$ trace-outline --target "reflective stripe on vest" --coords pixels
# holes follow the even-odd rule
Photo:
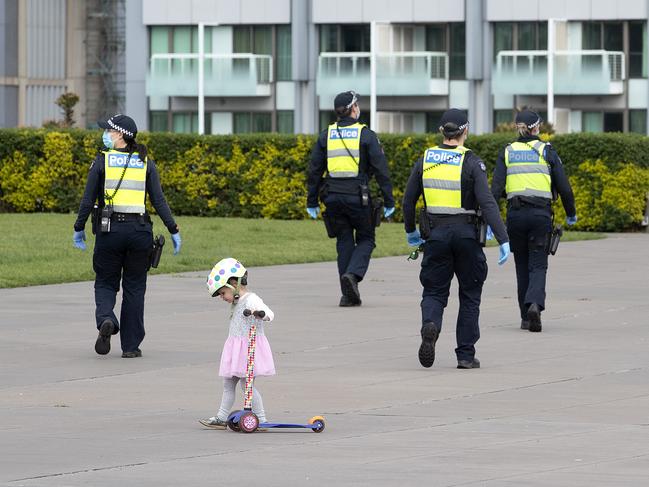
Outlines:
[[[360,151],[360,141],[363,124],[357,123],[343,127],[337,127],[335,123],[328,126],[327,141],[327,170],[330,178],[344,178],[357,177],[359,173]]]
[[[451,149],[436,146],[426,150],[423,160],[422,184],[427,212],[431,214],[475,214],[475,210],[465,210],[461,204],[461,177],[463,162],[468,149],[461,146]]]
[[[517,196],[531,196],[552,199],[550,168],[543,155],[546,144],[540,141],[536,141],[532,146],[522,142],[515,142],[507,146],[505,150],[505,164],[507,169],[506,186],[507,200]]]
[[[129,213],[145,213],[146,177],[146,158],[143,162],[137,153],[133,153],[130,160],[121,183],[112,200],[112,204],[114,212]],[[129,156],[127,153],[112,150],[104,152],[105,158],[105,175],[104,192],[106,204],[110,204],[106,197],[112,195],[117,187],[124,168]]]

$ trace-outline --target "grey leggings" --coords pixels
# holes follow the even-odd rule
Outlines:
[[[245,379],[237,377],[233,377],[229,378],[224,378],[224,387],[221,405],[216,418],[225,421],[230,413],[235,400],[236,383],[240,382],[241,389],[245,392]],[[252,410],[257,416],[261,422],[266,422],[266,418],[262,398],[258,391],[253,384],[253,391]]]

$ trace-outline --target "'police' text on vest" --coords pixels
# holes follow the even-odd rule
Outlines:
[[[454,165],[459,165],[462,160],[462,154],[455,152],[448,151],[437,149],[432,150],[427,150],[425,157],[425,163],[447,164]]]
[[[108,163],[109,167],[124,167],[128,159],[128,154],[108,154]],[[140,169],[144,168],[144,163],[137,155],[133,155],[129,161],[128,168],[135,168]]]
[[[358,136],[358,128],[339,128],[338,130],[334,129],[330,130],[329,138],[333,140],[342,139],[356,139]]]

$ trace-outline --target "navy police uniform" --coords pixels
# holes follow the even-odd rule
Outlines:
[[[349,109],[357,102],[357,96],[352,92],[346,92],[336,96],[335,107],[338,111],[347,109],[344,116],[340,116],[337,122],[321,132],[313,148],[308,173],[307,207],[318,207],[319,196],[326,208],[323,218],[328,219],[329,235],[336,237],[337,261],[342,293],[340,306],[356,306],[361,304],[357,285],[365,276],[375,244],[375,228],[372,218],[372,200],[368,197],[364,203],[361,190],[369,184],[370,177],[374,176],[381,190],[386,208],[394,207],[391,181],[385,156],[376,134],[349,115]]]
[[[144,209],[143,194],[140,198],[142,207],[136,207],[139,213],[129,212],[129,207],[117,206],[110,219],[110,232],[104,233],[93,221],[93,230],[96,234],[93,262],[93,267],[96,274],[95,284],[96,324],[101,333],[95,349],[102,355],[110,350],[110,334],[120,333],[121,347],[125,356],[141,356],[139,346],[145,336],[144,321],[144,301],[147,277],[153,244],[152,221]],[[77,219],[74,225],[75,232],[83,231],[88,217],[91,213],[96,201],[100,211],[106,206],[105,195],[117,196],[114,192],[117,185],[112,177],[107,179],[106,172],[114,170],[117,164],[119,174],[127,164],[116,193],[132,191],[138,186],[148,194],[151,202],[170,233],[177,234],[178,229],[162,191],[155,163],[144,154],[130,153],[133,149],[124,148],[100,152],[90,166],[85,191],[81,201]],[[113,129],[125,128],[134,137],[137,130],[132,119],[121,114],[109,119]],[[123,290],[120,321],[113,310],[121,283]],[[107,334],[107,347],[100,348],[102,333]]]
[[[425,240],[423,246],[424,254],[421,266],[420,279],[423,289],[421,304],[423,341],[420,350],[420,361],[424,367],[430,367],[434,360],[434,345],[441,330],[443,314],[448,300],[452,276],[457,276],[459,287],[459,310],[456,326],[457,355],[458,364],[469,364],[460,368],[480,367],[475,355],[475,344],[480,337],[479,317],[482,287],[486,279],[488,270],[485,256],[478,238],[478,209],[493,229],[495,236],[500,244],[508,241],[506,230],[499,214],[498,207],[489,190],[485,165],[477,155],[461,146],[442,144],[428,150],[414,165],[404,193],[403,208],[405,229],[408,234],[416,231],[416,203],[423,194],[426,207],[426,214],[430,227],[430,235],[421,235]],[[453,109],[446,112],[442,118],[442,126],[449,120],[462,130],[468,125],[465,113]],[[462,166],[454,182],[451,176],[435,176],[444,173],[446,166]],[[440,202],[432,201],[436,191],[442,194]],[[426,349],[426,333],[430,333],[429,348]],[[448,155],[451,159],[447,162],[442,158]],[[422,358],[422,350],[427,351]]]
[[[540,313],[545,307],[549,241],[552,230],[552,203],[558,192],[567,215],[573,218],[576,214],[574,196],[560,158],[552,146],[539,140],[538,136],[520,136],[517,141],[500,151],[493,176],[491,189],[495,199],[507,196],[507,230],[511,240],[511,249],[514,255],[516,269],[518,302],[521,319],[521,328],[537,332],[541,331]],[[516,122],[532,129],[540,124],[541,120],[537,113],[525,110],[517,115]]]

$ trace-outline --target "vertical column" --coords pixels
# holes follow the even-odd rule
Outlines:
[[[26,111],[27,99],[26,95],[27,89],[27,9],[27,0],[18,0],[18,118],[18,126],[24,126],[26,122]]]
[[[125,44],[125,112],[135,120],[139,131],[148,130],[148,98],[146,94],[145,80],[150,58],[147,27],[144,23],[143,16],[143,5],[142,0],[127,0],[125,4],[126,13],[125,22],[125,33],[126,37]]]
[[[466,77],[469,84],[469,119],[473,127],[473,133],[489,132],[492,128],[491,64],[492,44],[490,25],[485,17],[486,13],[485,0],[465,0],[466,63]]]
[[[294,129],[295,133],[312,133],[316,131],[317,110],[315,90],[315,69],[318,53],[318,46],[316,34],[316,28],[312,20],[312,0],[291,0],[292,58],[292,77],[295,88]]]

